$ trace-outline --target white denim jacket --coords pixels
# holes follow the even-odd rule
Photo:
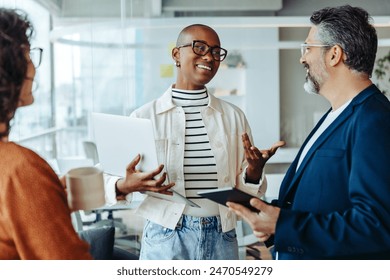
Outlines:
[[[218,180],[218,187],[234,186],[260,197],[265,193],[267,184],[263,173],[259,185],[245,183],[245,172],[247,164],[241,137],[245,131],[253,142],[250,127],[244,114],[239,108],[209,94],[209,104],[200,111],[208,134],[211,147],[217,164]],[[175,182],[174,190],[185,196],[183,167],[184,153],[185,117],[183,109],[173,104],[171,96],[171,86],[161,97],[135,110],[129,117],[144,118],[152,120],[159,163],[164,164],[170,182]],[[167,228],[174,229],[179,221],[186,205],[147,196],[135,212],[141,216]],[[235,228],[237,219],[236,215],[225,206],[219,205],[219,209],[223,233]],[[108,204],[116,204],[115,183],[118,177],[105,176],[106,200]]]

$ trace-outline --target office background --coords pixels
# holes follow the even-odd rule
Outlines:
[[[89,115],[91,111],[127,115],[135,108],[159,96],[174,81],[175,71],[170,53],[178,33],[184,26],[194,23],[205,23],[215,28],[220,35],[222,46],[230,51],[227,59],[208,88],[215,94],[241,107],[247,114],[257,146],[265,148],[281,138],[287,142],[287,147],[279,155],[279,161],[288,161],[302,142],[318,118],[330,105],[320,97],[307,95],[303,90],[305,72],[299,62],[299,45],[305,40],[310,24],[308,18],[313,11],[324,6],[323,1],[302,0],[298,1],[276,0],[244,1],[105,0],[1,0],[0,5],[21,8],[29,12],[38,32],[33,44],[44,48],[43,62],[37,73],[38,90],[35,94],[36,101],[34,105],[19,111],[11,135],[12,139],[32,148],[48,160],[59,158],[84,156],[83,141],[90,140]],[[354,0],[349,3],[367,9],[373,17],[380,37],[378,58],[390,50],[390,3],[385,0],[378,0],[371,2]],[[348,3],[342,1],[326,1],[328,6]]]
[[[43,61],[37,72],[38,90],[34,93],[35,104],[17,111],[10,138],[34,150],[57,168],[57,160],[90,158],[83,143],[93,140],[90,125],[90,113],[95,112],[128,115],[136,108],[162,94],[169,85],[175,81],[175,69],[170,53],[179,32],[184,26],[197,22],[213,26],[220,36],[222,46],[229,51],[228,58],[222,63],[219,71],[208,87],[216,95],[237,105],[245,111],[252,128],[256,147],[266,148],[279,139],[285,140],[287,144],[271,161],[267,173],[283,174],[306,136],[320,116],[329,108],[329,104],[321,97],[306,94],[303,89],[305,71],[299,63],[300,53],[300,44],[304,42],[310,27],[309,17],[313,11],[328,6],[348,4],[365,8],[373,17],[380,38],[377,59],[390,52],[390,2],[386,0],[323,1],[303,0],[201,0],[195,1],[185,0],[0,0],[0,6],[23,9],[29,13],[37,32],[33,45],[44,49]],[[381,87],[389,87],[387,83],[381,83]],[[379,81],[373,76],[374,83]]]

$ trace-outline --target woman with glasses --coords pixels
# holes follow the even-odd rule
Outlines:
[[[197,204],[199,208],[156,198],[151,196],[147,196],[136,212],[147,219],[142,240],[140,259],[238,259],[238,248],[235,230],[236,216],[226,207],[200,197],[196,192],[231,186],[235,186],[260,197],[265,193],[266,187],[265,181],[262,177],[264,164],[280,145],[274,146],[271,150],[263,151],[264,155],[257,149],[251,149],[251,131],[243,112],[235,106],[209,94],[206,86],[216,74],[221,63],[226,57],[227,51],[221,47],[219,37],[213,29],[206,25],[196,24],[185,27],[178,36],[176,47],[172,51],[172,57],[177,68],[177,81],[159,98],[134,111],[131,117],[152,119],[157,149],[163,151],[167,183],[175,183],[173,189]],[[112,202],[116,202],[116,198],[133,192],[130,182],[135,170],[129,168],[126,177],[118,180],[109,197]]]
[[[81,240],[73,229],[65,191],[56,174],[44,160],[32,151],[9,141],[10,123],[19,107],[29,105],[33,103],[32,87],[36,70],[41,61],[42,49],[30,49],[30,41],[34,30],[26,15],[22,11],[0,8],[0,168],[1,172],[0,179],[0,259],[91,259],[88,249],[88,245]]]

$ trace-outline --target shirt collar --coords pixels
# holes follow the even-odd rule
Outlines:
[[[176,107],[172,100],[172,84],[165,92],[157,101],[156,106],[156,113],[159,114],[166,112]],[[222,114],[223,112],[219,99],[217,98],[213,95],[209,93],[209,102],[207,106],[216,111]]]

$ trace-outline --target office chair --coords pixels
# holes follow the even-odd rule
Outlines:
[[[84,222],[79,211],[75,211],[71,213],[72,223],[76,231],[82,240],[86,241],[90,246],[90,252],[95,260],[135,260],[139,259],[140,242],[136,237],[130,236],[116,237],[116,227],[108,222],[109,223],[103,223],[97,224],[93,222]],[[123,224],[119,223],[114,225],[120,224],[122,229],[127,227]],[[106,221],[107,220],[102,220],[99,222]]]
[[[126,234],[127,233],[127,229],[126,225],[120,220],[113,217],[113,211],[119,210],[117,209],[96,209],[90,211],[96,215],[96,217],[92,224],[95,227],[112,226],[120,230],[122,234]],[[107,214],[107,219],[102,219],[102,214],[105,212],[109,213]]]
[[[91,159],[93,160],[93,164],[96,165],[98,162],[99,164],[99,159],[96,145],[94,142],[90,141],[83,141],[83,146],[86,157]]]
[[[115,233],[115,237],[114,258],[121,259],[121,255],[127,256],[126,252],[123,252],[122,248],[129,249],[134,252],[133,256],[137,256],[137,253],[139,253],[140,246],[139,237],[135,235],[128,234],[128,229],[126,225],[122,221],[122,220],[114,217],[114,211],[124,210],[128,210],[129,208],[120,204],[108,207],[104,207],[86,212],[86,214],[95,214],[95,220],[82,223],[91,227],[97,228],[104,227],[112,227],[120,231]],[[96,145],[93,141],[83,141],[83,145],[86,157],[93,160],[94,166],[100,162]],[[107,213],[107,217],[103,218],[103,213]]]

